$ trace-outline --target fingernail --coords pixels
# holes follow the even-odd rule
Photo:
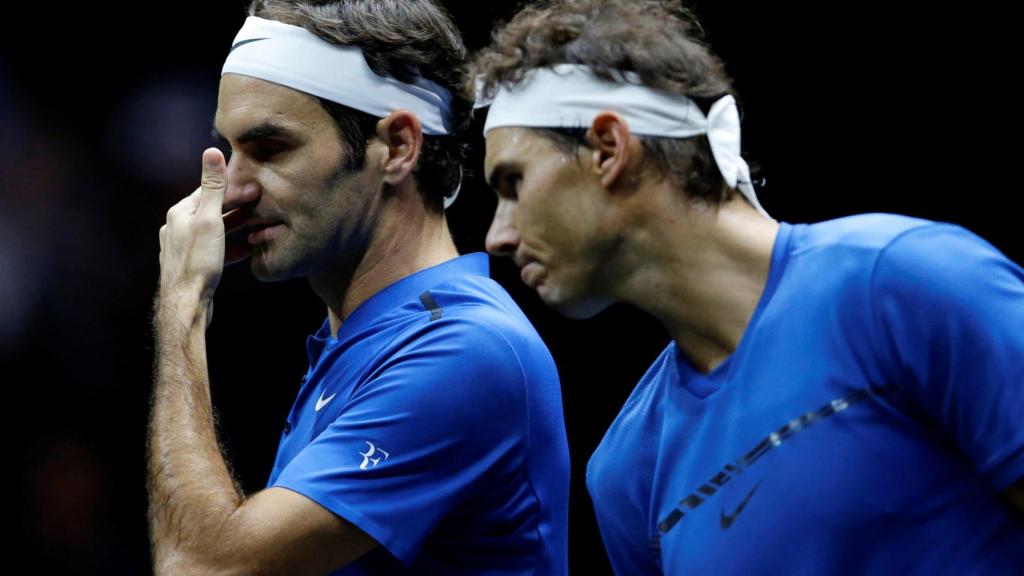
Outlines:
[[[219,157],[215,154],[208,154],[204,156],[204,165],[206,169],[210,170],[214,170],[220,167],[220,161]]]

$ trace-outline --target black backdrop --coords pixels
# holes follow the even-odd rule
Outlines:
[[[242,2],[176,2],[69,6],[37,3],[5,8],[0,53],[0,354],[8,414],[7,480],[13,493],[13,548],[31,574],[143,574],[149,572],[145,521],[144,446],[152,346],[148,317],[157,274],[157,232],[167,207],[197,186],[201,150],[208,144],[220,63],[244,15]],[[739,89],[744,110],[744,149],[768,180],[761,201],[777,219],[806,222],[866,211],[896,212],[964,224],[1020,262],[1024,260],[1024,246],[1012,207],[1019,191],[1014,136],[1019,124],[1008,14],[978,2],[943,11],[933,6],[873,2],[784,5],[721,0],[692,2]],[[322,321],[323,307],[303,281],[259,285],[244,268],[229,269],[222,282],[209,338],[213,395],[224,445],[245,490],[259,490],[269,472],[279,434],[305,366],[304,339]],[[583,480],[586,461],[634,383],[669,339],[655,321],[632,309],[620,306],[584,323],[561,320],[522,287],[510,262],[494,262],[493,272],[532,318],[559,363],[573,461],[571,563],[575,575],[608,573]],[[480,250],[495,198],[472,174],[450,215],[456,240],[463,251]],[[471,49],[484,45],[494,24],[512,15],[516,2],[447,2]]]

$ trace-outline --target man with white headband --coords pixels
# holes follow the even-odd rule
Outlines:
[[[161,232],[161,282],[156,310],[157,360],[149,443],[150,528],[156,575],[241,574],[502,574],[566,574],[568,457],[557,372],[545,345],[508,295],[488,277],[487,254],[457,255],[443,213],[461,183],[460,148],[450,134],[467,120],[470,107],[457,82],[465,51],[449,16],[434,1],[258,0],[232,46],[223,68],[214,127],[233,149],[229,163],[216,148],[204,152],[202,187],[170,210]],[[266,490],[247,496],[240,492],[218,447],[211,409],[204,336],[223,265],[248,258],[254,275],[266,281],[305,276],[329,309],[323,327],[307,341],[310,365],[287,420]],[[240,246],[230,242],[237,227],[247,236]]]
[[[774,221],[761,207],[740,151],[740,117],[721,63],[697,36],[697,23],[676,3],[651,0],[565,0],[525,9],[496,34],[494,43],[477,57],[466,80],[487,112],[485,173],[499,199],[487,241],[488,251],[513,257],[523,278],[547,304],[572,317],[590,317],[614,302],[628,302],[658,317],[673,339],[641,380],[588,463],[587,481],[610,560],[617,574],[1013,574],[1024,565],[1024,271],[978,237],[957,226],[889,215],[863,215],[803,226]]]

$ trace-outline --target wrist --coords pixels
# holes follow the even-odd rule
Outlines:
[[[195,329],[205,330],[208,323],[208,315],[212,302],[212,298],[204,297],[200,291],[191,291],[178,289],[172,290],[161,289],[156,300],[154,312],[154,324],[159,335],[166,336],[176,333],[187,333]]]

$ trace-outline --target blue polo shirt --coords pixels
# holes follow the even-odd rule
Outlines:
[[[376,293],[344,320],[336,339],[331,337],[328,322],[307,342],[310,366],[283,433],[269,484],[301,493],[362,529],[382,546],[337,574],[566,574],[569,462],[558,378],[553,360],[538,334],[505,291],[490,278],[486,254],[472,254],[417,272]]]
[[[833,574],[1024,574],[1024,517],[998,494],[1024,475],[1024,271],[983,240],[959,227],[887,215],[866,215],[811,225],[780,225],[765,291],[734,354],[708,374],[699,373],[675,344],[670,344],[639,383],[589,463],[587,480],[608,552],[617,574],[810,575]]]

